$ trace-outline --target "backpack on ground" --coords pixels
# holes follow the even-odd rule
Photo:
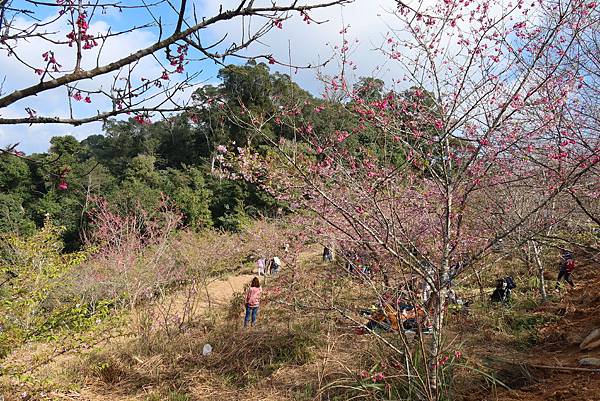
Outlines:
[[[517,287],[512,276],[507,276],[504,280],[506,284],[506,288],[510,290],[514,289]]]

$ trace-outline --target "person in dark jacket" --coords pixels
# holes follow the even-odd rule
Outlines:
[[[572,280],[571,275],[575,267],[575,263],[573,255],[570,251],[563,249],[560,256],[561,258],[559,265],[559,272],[556,284],[555,289],[559,289],[561,279],[564,279],[572,288],[575,286]]]
[[[512,293],[512,289],[517,288],[513,278],[510,275],[502,279],[498,279],[496,283],[496,287],[490,298],[491,302],[500,302],[505,303],[509,301]]]

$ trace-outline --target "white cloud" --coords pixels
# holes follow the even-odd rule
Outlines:
[[[346,39],[351,43],[353,50],[351,56],[357,67],[354,76],[384,75],[386,67],[381,68],[382,60],[379,54],[373,53],[373,48],[381,44],[388,29],[386,23],[393,23],[395,17],[389,13],[396,9],[398,3],[394,0],[359,0],[348,5],[331,7],[326,9],[316,9],[308,14],[316,21],[328,21],[321,24],[304,22],[298,13],[292,13],[292,18],[283,22],[283,29],[274,29],[255,46],[244,54],[249,55],[273,54],[274,58],[284,63],[288,63],[290,59],[294,65],[318,65],[329,59],[337,52],[333,47],[342,43],[340,31],[344,25],[349,27]],[[240,43],[242,36],[241,25],[239,21],[214,26],[209,31],[212,39],[221,39],[226,33],[228,37],[221,48],[226,48],[232,42]],[[293,78],[302,86],[318,95],[322,88],[314,69],[292,71]],[[233,9],[238,2],[234,0],[219,2],[205,0],[200,2],[200,7],[215,12],[222,3],[224,9]],[[248,26],[257,29],[265,21],[255,17],[251,20],[246,19],[243,32],[248,33]],[[334,60],[321,71],[327,74],[336,74],[339,70],[339,64]],[[272,69],[289,74],[288,68],[276,66]],[[263,5],[269,2],[263,1],[254,4]],[[305,3],[314,4],[319,2],[312,0]]]
[[[46,152],[48,150],[50,139],[55,136],[73,135],[80,140],[84,139],[90,135],[98,134],[102,133],[102,123],[91,123],[83,126],[75,127],[52,124],[25,126],[21,125],[6,126],[0,126],[0,142],[1,146],[19,143],[18,149],[24,151],[29,154]]]
[[[384,9],[394,10],[396,4],[395,0],[379,0],[373,1],[360,0],[347,6],[316,10],[309,15],[315,20],[328,22],[321,24],[307,24],[297,15],[285,23],[283,30],[273,29],[260,43],[252,47],[246,54],[271,54],[286,63],[290,49],[292,63],[300,65],[316,65],[331,57],[334,45],[340,44],[342,23],[350,26],[348,37],[361,39],[352,55],[359,67],[356,75],[376,75],[377,58],[372,55],[373,44],[379,43],[386,29],[383,22],[388,16]],[[22,149],[28,152],[46,150],[51,135],[70,134],[81,136],[101,131],[97,123],[94,128],[59,125],[0,127],[0,147],[20,141]],[[34,108],[40,115],[67,117],[69,112],[65,88],[59,88],[44,93],[40,96],[24,99],[1,111],[3,117],[23,116],[25,107]],[[100,59],[101,64],[117,59],[153,42],[156,38],[155,33],[147,30],[132,32],[114,39],[106,44]],[[39,68],[43,66],[42,53],[50,49],[55,51],[57,60],[66,68],[74,67],[74,48],[63,46],[51,46],[41,40],[32,40],[17,49],[20,57],[32,66]],[[17,60],[0,53],[3,67],[1,75],[9,76],[8,83],[3,89],[5,93],[35,84],[39,77]],[[217,25],[201,33],[206,40],[219,38],[228,33],[228,38],[224,45],[239,41],[241,34],[241,21],[237,20]],[[98,15],[88,30],[93,33],[107,32],[112,21],[123,25],[123,14],[110,9],[106,15]],[[212,15],[217,12],[222,3],[225,9],[236,6],[237,1],[229,0],[224,1],[202,0],[196,3],[196,8],[202,16]],[[321,91],[315,70],[311,69],[292,74],[299,84],[317,94]],[[107,108],[108,104],[93,97],[93,104],[74,103],[74,112],[79,115],[94,113],[98,109]],[[90,89],[110,86],[114,74],[107,74],[89,81],[79,83],[80,88]],[[148,76],[160,74],[161,68],[149,57],[138,69]],[[189,69],[204,69],[210,72],[201,78],[214,80],[216,68],[205,63],[191,63]],[[94,67],[98,48],[85,52],[84,68]],[[65,21],[52,28],[60,33],[54,36],[62,38],[69,30]],[[337,65],[331,62],[323,72],[334,74],[337,69]],[[269,1],[264,0],[254,3],[268,5]],[[17,22],[22,26],[27,24],[27,20],[21,20]],[[256,24],[256,17],[253,22],[246,19],[244,23]],[[276,68],[282,72],[290,72],[285,68]],[[225,62],[241,62],[232,58]],[[170,15],[170,10],[162,10]]]

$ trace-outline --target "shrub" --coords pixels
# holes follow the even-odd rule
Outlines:
[[[61,326],[74,324],[73,317],[79,313],[72,308],[81,307],[74,305],[76,301],[64,295],[65,278],[71,271],[88,257],[88,252],[82,251],[63,255],[63,244],[61,240],[62,228],[53,225],[48,216],[42,228],[29,237],[23,237],[16,235],[4,235],[2,239],[4,243],[0,261],[0,272],[6,277],[0,289],[0,312],[2,328],[0,335],[0,355],[6,354],[11,347],[34,337],[42,336]]]

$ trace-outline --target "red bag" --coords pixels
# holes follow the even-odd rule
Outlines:
[[[566,262],[566,268],[567,272],[571,273],[575,268],[575,264],[574,259],[568,259]]]

